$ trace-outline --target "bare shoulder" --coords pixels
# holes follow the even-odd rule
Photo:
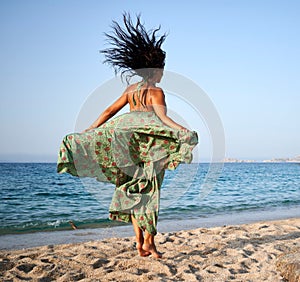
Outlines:
[[[151,96],[164,96],[164,93],[162,88],[158,87],[154,86],[156,87],[151,87],[150,90]]]
[[[150,97],[151,104],[161,105],[165,106],[165,97],[164,93],[162,89],[158,87],[151,87],[150,96]]]

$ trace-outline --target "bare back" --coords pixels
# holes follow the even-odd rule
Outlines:
[[[126,90],[124,94],[125,94],[127,95],[127,99],[130,106],[130,111],[154,111],[153,106],[152,97],[155,91],[161,89],[154,86],[144,85],[139,84],[141,83],[135,83],[137,84],[130,85]]]

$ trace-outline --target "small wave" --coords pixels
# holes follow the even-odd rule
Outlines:
[[[25,223],[25,224],[9,226],[4,227],[0,227],[0,235],[13,234],[22,234],[40,232],[62,231],[63,230],[73,230],[72,225],[69,223],[72,222],[78,229],[97,228],[104,228],[113,226],[117,226],[124,225],[124,223],[117,222],[113,222],[107,219],[97,219],[99,220],[90,219],[79,221],[81,220],[65,219],[60,220],[44,222],[40,221],[30,222]]]
[[[69,183],[61,182],[52,182],[48,184],[52,185],[63,186],[69,185],[67,184]]]
[[[53,226],[52,227],[56,228],[65,224],[67,222],[64,220],[57,220],[53,222],[47,222],[48,227],[49,226]]]
[[[47,192],[37,192],[33,195],[38,196],[45,196],[46,197],[51,195],[51,193]]]

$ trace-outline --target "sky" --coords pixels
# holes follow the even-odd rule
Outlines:
[[[163,48],[167,54],[165,70],[179,74],[189,79],[203,89],[213,104],[222,122],[226,142],[226,157],[259,160],[300,155],[299,111],[300,107],[300,39],[299,35],[300,21],[300,1],[254,0],[160,1],[98,1],[56,0],[31,1],[1,0],[0,5],[0,93],[1,97],[0,110],[0,128],[1,132],[0,161],[55,161],[60,143],[64,135],[74,131],[77,118],[86,102],[99,86],[114,78],[113,70],[103,63],[104,58],[98,51],[106,47],[104,32],[109,32],[112,19],[120,22],[124,11],[129,12],[133,15],[140,13],[147,28],[160,27],[169,34]],[[205,153],[209,134],[199,125],[201,140],[203,158],[207,157]],[[188,112],[180,112],[181,117],[187,115],[187,120],[192,126],[197,119],[190,116]],[[105,105],[99,103],[99,115]],[[199,124],[203,123],[199,118]]]

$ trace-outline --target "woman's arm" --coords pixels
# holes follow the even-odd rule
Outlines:
[[[124,94],[120,97],[111,105],[105,110],[103,111],[97,119],[89,128],[84,131],[87,131],[96,128],[100,126],[112,117],[128,103],[127,94],[125,91]]]
[[[156,114],[161,120],[163,123],[172,128],[182,130],[187,130],[187,129],[174,121],[169,117],[167,115],[167,109],[165,101],[165,96],[163,92],[160,88],[154,88],[156,89],[151,89],[151,103],[154,110]]]

